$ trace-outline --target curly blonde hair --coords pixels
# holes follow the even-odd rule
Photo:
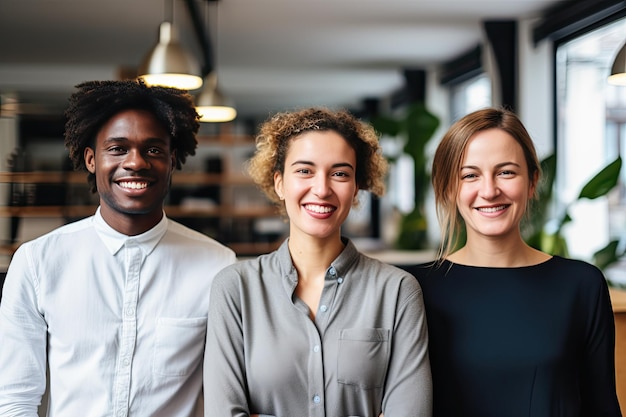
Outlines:
[[[382,154],[378,136],[372,126],[358,119],[346,110],[333,111],[326,108],[316,107],[290,112],[284,112],[278,113],[266,120],[260,127],[256,140],[256,151],[253,157],[247,162],[247,171],[253,180],[272,202],[281,205],[281,201],[274,188],[274,176],[275,172],[284,173],[285,161],[291,140],[308,131],[334,131],[344,138],[355,151],[356,157],[356,182],[358,189],[369,191],[380,197],[384,194],[385,190],[384,178],[387,171],[387,161]],[[354,204],[359,204],[356,198]]]

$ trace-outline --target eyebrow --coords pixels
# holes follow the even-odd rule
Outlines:
[[[308,165],[315,166],[315,163],[311,161],[303,160],[296,160],[290,165],[292,166],[300,164],[304,165]],[[353,170],[354,170],[354,168],[350,163],[344,162],[340,162],[342,163],[337,163],[332,165],[332,168],[348,167],[349,168]]]
[[[503,162],[495,165],[496,168],[500,168],[511,165],[521,168],[521,165],[515,162]],[[479,169],[478,166],[472,165],[465,165],[460,167],[462,168],[460,169]]]
[[[103,143],[105,144],[119,142],[126,142],[131,141],[127,137],[123,136],[113,136],[104,138]],[[147,138],[145,142],[149,145],[161,144],[167,146],[168,142],[167,138],[154,137],[152,138]]]

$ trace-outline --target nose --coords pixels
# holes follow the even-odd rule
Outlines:
[[[326,198],[333,192],[329,184],[329,178],[325,175],[317,175],[314,179],[314,183],[312,189],[313,194],[320,198]]]
[[[496,180],[490,177],[485,176],[481,184],[479,192],[479,196],[484,199],[489,200],[494,198],[498,196],[500,191]]]
[[[128,152],[124,161],[124,168],[128,170],[139,171],[143,169],[147,169],[150,167],[150,163],[144,154],[140,150],[136,149],[132,149],[128,151]]]

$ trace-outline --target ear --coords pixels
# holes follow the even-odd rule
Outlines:
[[[87,169],[90,173],[95,174],[96,167],[95,158],[95,151],[90,147],[86,147],[84,150],[84,159],[85,165]]]
[[[171,153],[171,160],[172,168],[173,172],[176,168],[177,162],[177,151],[175,148]]]
[[[280,172],[278,172],[278,171],[274,173],[274,189],[280,200],[284,200],[284,199],[283,178]]]
[[[356,207],[358,206],[360,202],[358,196],[358,195],[360,188],[357,186],[356,185],[352,200],[352,207]]]

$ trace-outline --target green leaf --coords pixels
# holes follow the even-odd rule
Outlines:
[[[422,159],[425,152],[426,145],[433,136],[439,126],[440,122],[439,118],[430,112],[428,110],[424,104],[420,102],[413,103],[408,107],[403,127],[407,138],[404,150],[415,159]]]
[[[558,233],[553,234],[543,234],[541,244],[542,250],[550,254],[565,257],[569,257],[568,245],[566,241],[563,236]]]
[[[380,115],[373,117],[370,121],[371,124],[378,133],[382,135],[387,135],[393,137],[395,137],[399,135],[401,128],[401,123],[393,118],[387,116]]]
[[[599,269],[604,269],[611,264],[617,261],[621,255],[617,253],[618,246],[619,242],[618,240],[614,240],[610,242],[603,248],[594,253],[593,258],[594,263]]]
[[[427,219],[419,209],[415,208],[412,212],[406,215],[402,219],[400,233],[396,242],[396,248],[404,250],[417,250],[426,248],[428,246],[427,235]]]
[[[552,197],[553,187],[556,171],[556,154],[553,153],[541,161],[542,176],[537,187],[535,198],[531,204],[531,209],[528,216],[526,217],[523,229],[523,233],[528,243],[534,247],[540,249],[540,234],[549,219],[549,209],[552,202]]]
[[[578,198],[594,199],[606,195],[611,189],[617,185],[622,163],[621,157],[619,157],[614,161],[605,167],[583,187]]]

